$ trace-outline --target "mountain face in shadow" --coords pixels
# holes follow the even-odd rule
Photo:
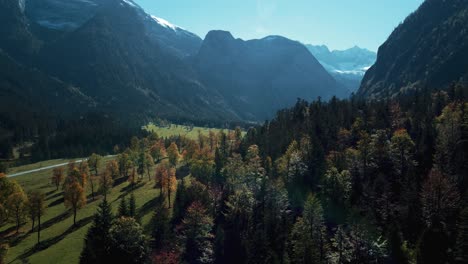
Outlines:
[[[302,44],[279,36],[271,36],[258,40],[244,41],[240,39],[236,39],[227,31],[211,31],[207,35],[198,53],[193,59],[195,68],[204,84],[222,94],[236,112],[242,111],[241,115],[243,119],[269,118],[275,111],[293,103],[299,98],[313,100],[320,96],[324,99],[329,99],[334,95],[343,96],[347,95],[345,89],[339,86],[336,82]]]
[[[376,63],[367,71],[357,95],[368,98],[378,98],[387,97],[413,90],[417,88],[440,89],[446,88],[449,84],[455,81],[465,80],[468,76],[468,1],[462,0],[426,0],[419,9],[407,18],[402,24],[398,26],[388,39],[379,49]]]

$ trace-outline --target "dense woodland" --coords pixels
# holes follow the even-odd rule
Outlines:
[[[243,137],[241,129],[199,136],[197,140],[181,137],[161,138],[155,134],[130,140],[129,148],[122,150],[116,147],[117,159],[107,162],[105,171],[97,171],[102,158],[94,153],[86,162],[54,170],[52,181],[59,188],[63,188],[65,205],[75,214],[87,203],[83,189],[92,188],[92,199],[103,199],[85,240],[80,263],[361,263],[468,263],[468,207],[466,194],[468,186],[468,108],[466,87],[454,84],[447,91],[417,91],[412,95],[380,101],[361,101],[357,99],[307,102],[299,100],[293,108],[280,111],[275,118],[258,127],[252,128]],[[33,222],[38,221],[38,243],[40,243],[40,217],[45,209],[39,192],[25,194],[21,187],[5,177],[0,177],[1,223],[11,222],[22,225],[27,217]],[[145,233],[140,225],[132,190],[142,181],[154,182],[154,188],[159,188],[161,195],[155,200],[151,234]],[[127,181],[130,199],[122,198],[117,210],[112,210],[105,197],[115,181]],[[0,255],[4,255],[8,248],[4,243]]]

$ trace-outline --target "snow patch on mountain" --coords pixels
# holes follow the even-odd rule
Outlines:
[[[26,1],[24,0],[19,0],[18,2],[20,10],[22,11],[20,12],[24,12],[26,4]]]
[[[51,29],[60,30],[73,29],[78,27],[79,25],[73,22],[67,21],[53,21],[45,20],[41,20],[36,22],[38,23],[38,24],[44,27]]]
[[[122,1],[131,6],[137,8],[138,6],[130,0],[122,0]]]
[[[166,28],[173,29],[171,30],[176,31],[181,28],[173,24],[162,18],[157,17],[153,15],[151,15],[151,18],[155,21],[160,25]]]

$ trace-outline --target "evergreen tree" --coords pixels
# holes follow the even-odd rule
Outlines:
[[[188,263],[200,264],[205,263],[211,263],[214,261],[213,256],[214,253],[213,248],[213,237],[212,233],[213,225],[213,219],[207,215],[206,209],[199,203],[195,202],[188,208],[185,216],[182,222],[180,239],[183,250],[183,260]]]
[[[118,209],[118,217],[125,217],[129,216],[129,211],[127,203],[125,196],[120,199],[120,203]]]
[[[136,219],[136,203],[134,194],[133,191],[128,202],[128,216],[132,217]]]
[[[110,239],[109,258],[103,263],[109,263],[142,264],[148,262],[149,252],[149,248],[147,239],[143,232],[142,227],[132,218],[122,217],[115,221],[109,232]]]
[[[289,256],[294,263],[325,263],[326,260],[327,248],[326,230],[323,217],[323,211],[319,200],[313,195],[309,195],[304,206],[303,217],[299,217],[293,227],[290,240],[291,251]]]
[[[84,241],[84,247],[81,253],[80,263],[85,264],[89,264],[93,263],[97,264],[102,263],[106,263],[109,257],[110,238],[109,231],[112,225],[113,220],[112,209],[108,202],[104,199],[99,206],[97,212],[94,217],[94,221],[87,234]]]
[[[456,263],[468,263],[468,207],[465,207],[461,212],[459,217],[458,228],[458,234],[456,242],[456,246],[455,259]]]
[[[166,204],[165,205],[166,201],[163,195],[159,195],[156,201],[156,208],[155,206],[152,222],[153,229],[152,234],[153,242],[154,240],[153,246],[157,249],[161,249],[170,236],[170,212]]]

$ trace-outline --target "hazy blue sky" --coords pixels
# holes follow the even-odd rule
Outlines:
[[[246,39],[261,38],[268,35],[280,35],[309,44],[326,44],[332,49],[345,49],[356,45],[376,51],[379,46],[384,42],[392,31],[404,18],[417,9],[424,0],[134,0],[149,13],[163,18],[204,38],[207,32],[214,29],[229,30],[235,37]]]

